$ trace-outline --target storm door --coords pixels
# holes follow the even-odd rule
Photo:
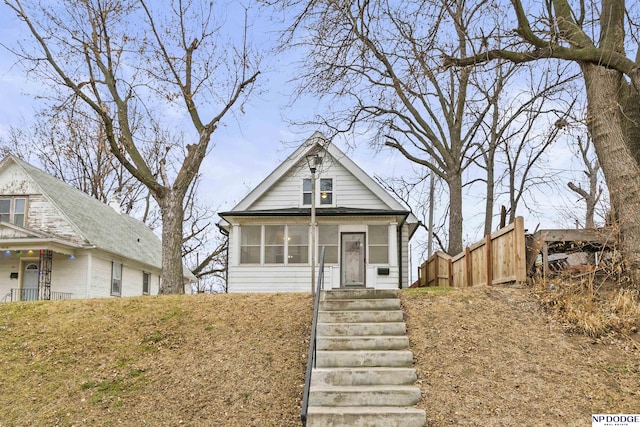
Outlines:
[[[39,272],[39,268],[38,263],[27,263],[24,267],[22,281],[21,301],[30,301],[38,299],[38,290]]]
[[[366,246],[365,239],[365,233],[341,233],[341,287],[365,287],[365,250]]]

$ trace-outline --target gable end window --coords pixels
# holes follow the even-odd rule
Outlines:
[[[307,178],[303,179],[303,205],[311,205],[312,203],[312,186],[311,179]]]
[[[320,205],[333,205],[333,178],[320,178]]]
[[[14,224],[22,227],[25,225],[26,203],[26,198],[0,198],[0,221]]]
[[[321,205],[333,205],[333,178],[319,178],[319,184],[316,188],[317,193],[316,200]],[[310,178],[303,179],[302,197],[303,205],[308,206],[312,205],[312,182]]]
[[[122,264],[120,263],[112,262],[112,266],[111,289],[111,295],[116,296],[121,296],[122,278]]]

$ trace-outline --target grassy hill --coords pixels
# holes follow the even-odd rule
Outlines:
[[[282,426],[299,424],[299,401],[302,394],[312,302],[308,294],[270,294],[266,295],[202,295],[0,304],[0,426],[103,426],[115,425],[138,426]]]
[[[299,426],[299,406],[303,386],[312,304],[309,294],[227,295],[170,296],[97,300],[0,304],[0,426],[179,426]],[[637,331],[630,336],[602,333],[597,338],[568,332],[571,328],[557,315],[542,308],[545,294],[510,287],[480,288],[459,290],[437,289],[402,291],[401,295],[427,417],[429,426],[463,425],[502,426],[522,425],[589,426],[591,413],[637,413],[640,406],[640,362]]]

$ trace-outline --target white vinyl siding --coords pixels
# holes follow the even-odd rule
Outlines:
[[[332,185],[331,206],[349,207],[371,209],[388,209],[390,208],[352,174],[339,163],[325,159],[317,175],[317,189],[319,194],[323,179],[332,179]],[[304,158],[290,173],[286,174],[248,208],[249,210],[278,209],[309,206],[304,199],[304,180],[307,178],[310,192],[310,173]],[[322,207],[320,201],[317,206]]]

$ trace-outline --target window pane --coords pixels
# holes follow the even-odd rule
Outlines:
[[[114,279],[121,279],[122,271],[122,264],[116,263],[112,263],[112,275]]]
[[[276,264],[284,264],[284,246],[265,246],[265,263]]]
[[[284,245],[285,229],[284,225],[270,225],[265,227],[265,255],[264,263],[276,263],[280,264],[284,263]]]
[[[329,205],[333,204],[333,180],[329,178],[320,179],[320,205]]]
[[[24,226],[24,214],[14,214],[14,219],[13,223],[21,227]]]
[[[303,192],[311,192],[312,190],[311,179],[303,179]]]
[[[142,290],[143,294],[147,294],[149,293],[150,273],[143,273],[143,288]]]
[[[290,225],[288,228],[288,241],[289,245],[307,245],[308,243],[309,231],[309,227],[305,225]]]
[[[288,251],[288,263],[292,264],[299,263],[308,263],[308,246],[304,245],[305,246],[289,246]]]
[[[265,245],[284,245],[284,225],[269,226],[265,226]]]
[[[288,228],[288,263],[308,263],[308,251],[309,227],[305,225],[290,225]]]
[[[337,264],[338,262],[338,247],[337,245],[335,246],[325,246],[325,256],[324,260],[325,264]]]
[[[5,215],[5,214],[9,215],[11,212],[11,199],[0,199],[0,214]]]
[[[332,190],[332,179],[322,178],[324,179],[320,179],[320,191],[326,191],[331,192]]]
[[[241,231],[241,246],[248,245],[261,245],[261,226],[242,226]]]
[[[121,288],[122,268],[122,264],[113,262],[112,265],[112,274],[111,295],[121,295]]]
[[[260,263],[260,246],[251,246],[247,247],[241,247],[241,255],[240,262],[244,264],[245,263],[253,263],[257,264]]]
[[[369,237],[369,243],[375,245],[381,245],[379,244],[388,245],[388,234],[389,230],[388,226],[384,225],[371,225],[368,227]]]
[[[322,192],[320,196],[320,201],[321,205],[330,205],[333,203],[332,198],[332,193]]]
[[[17,214],[24,214],[25,212],[25,203],[26,199],[21,198],[17,198],[14,202],[14,212]]]
[[[312,204],[312,200],[311,193],[303,193],[303,205],[310,205]]]
[[[369,246],[369,262],[372,264],[388,264],[388,246]]]

